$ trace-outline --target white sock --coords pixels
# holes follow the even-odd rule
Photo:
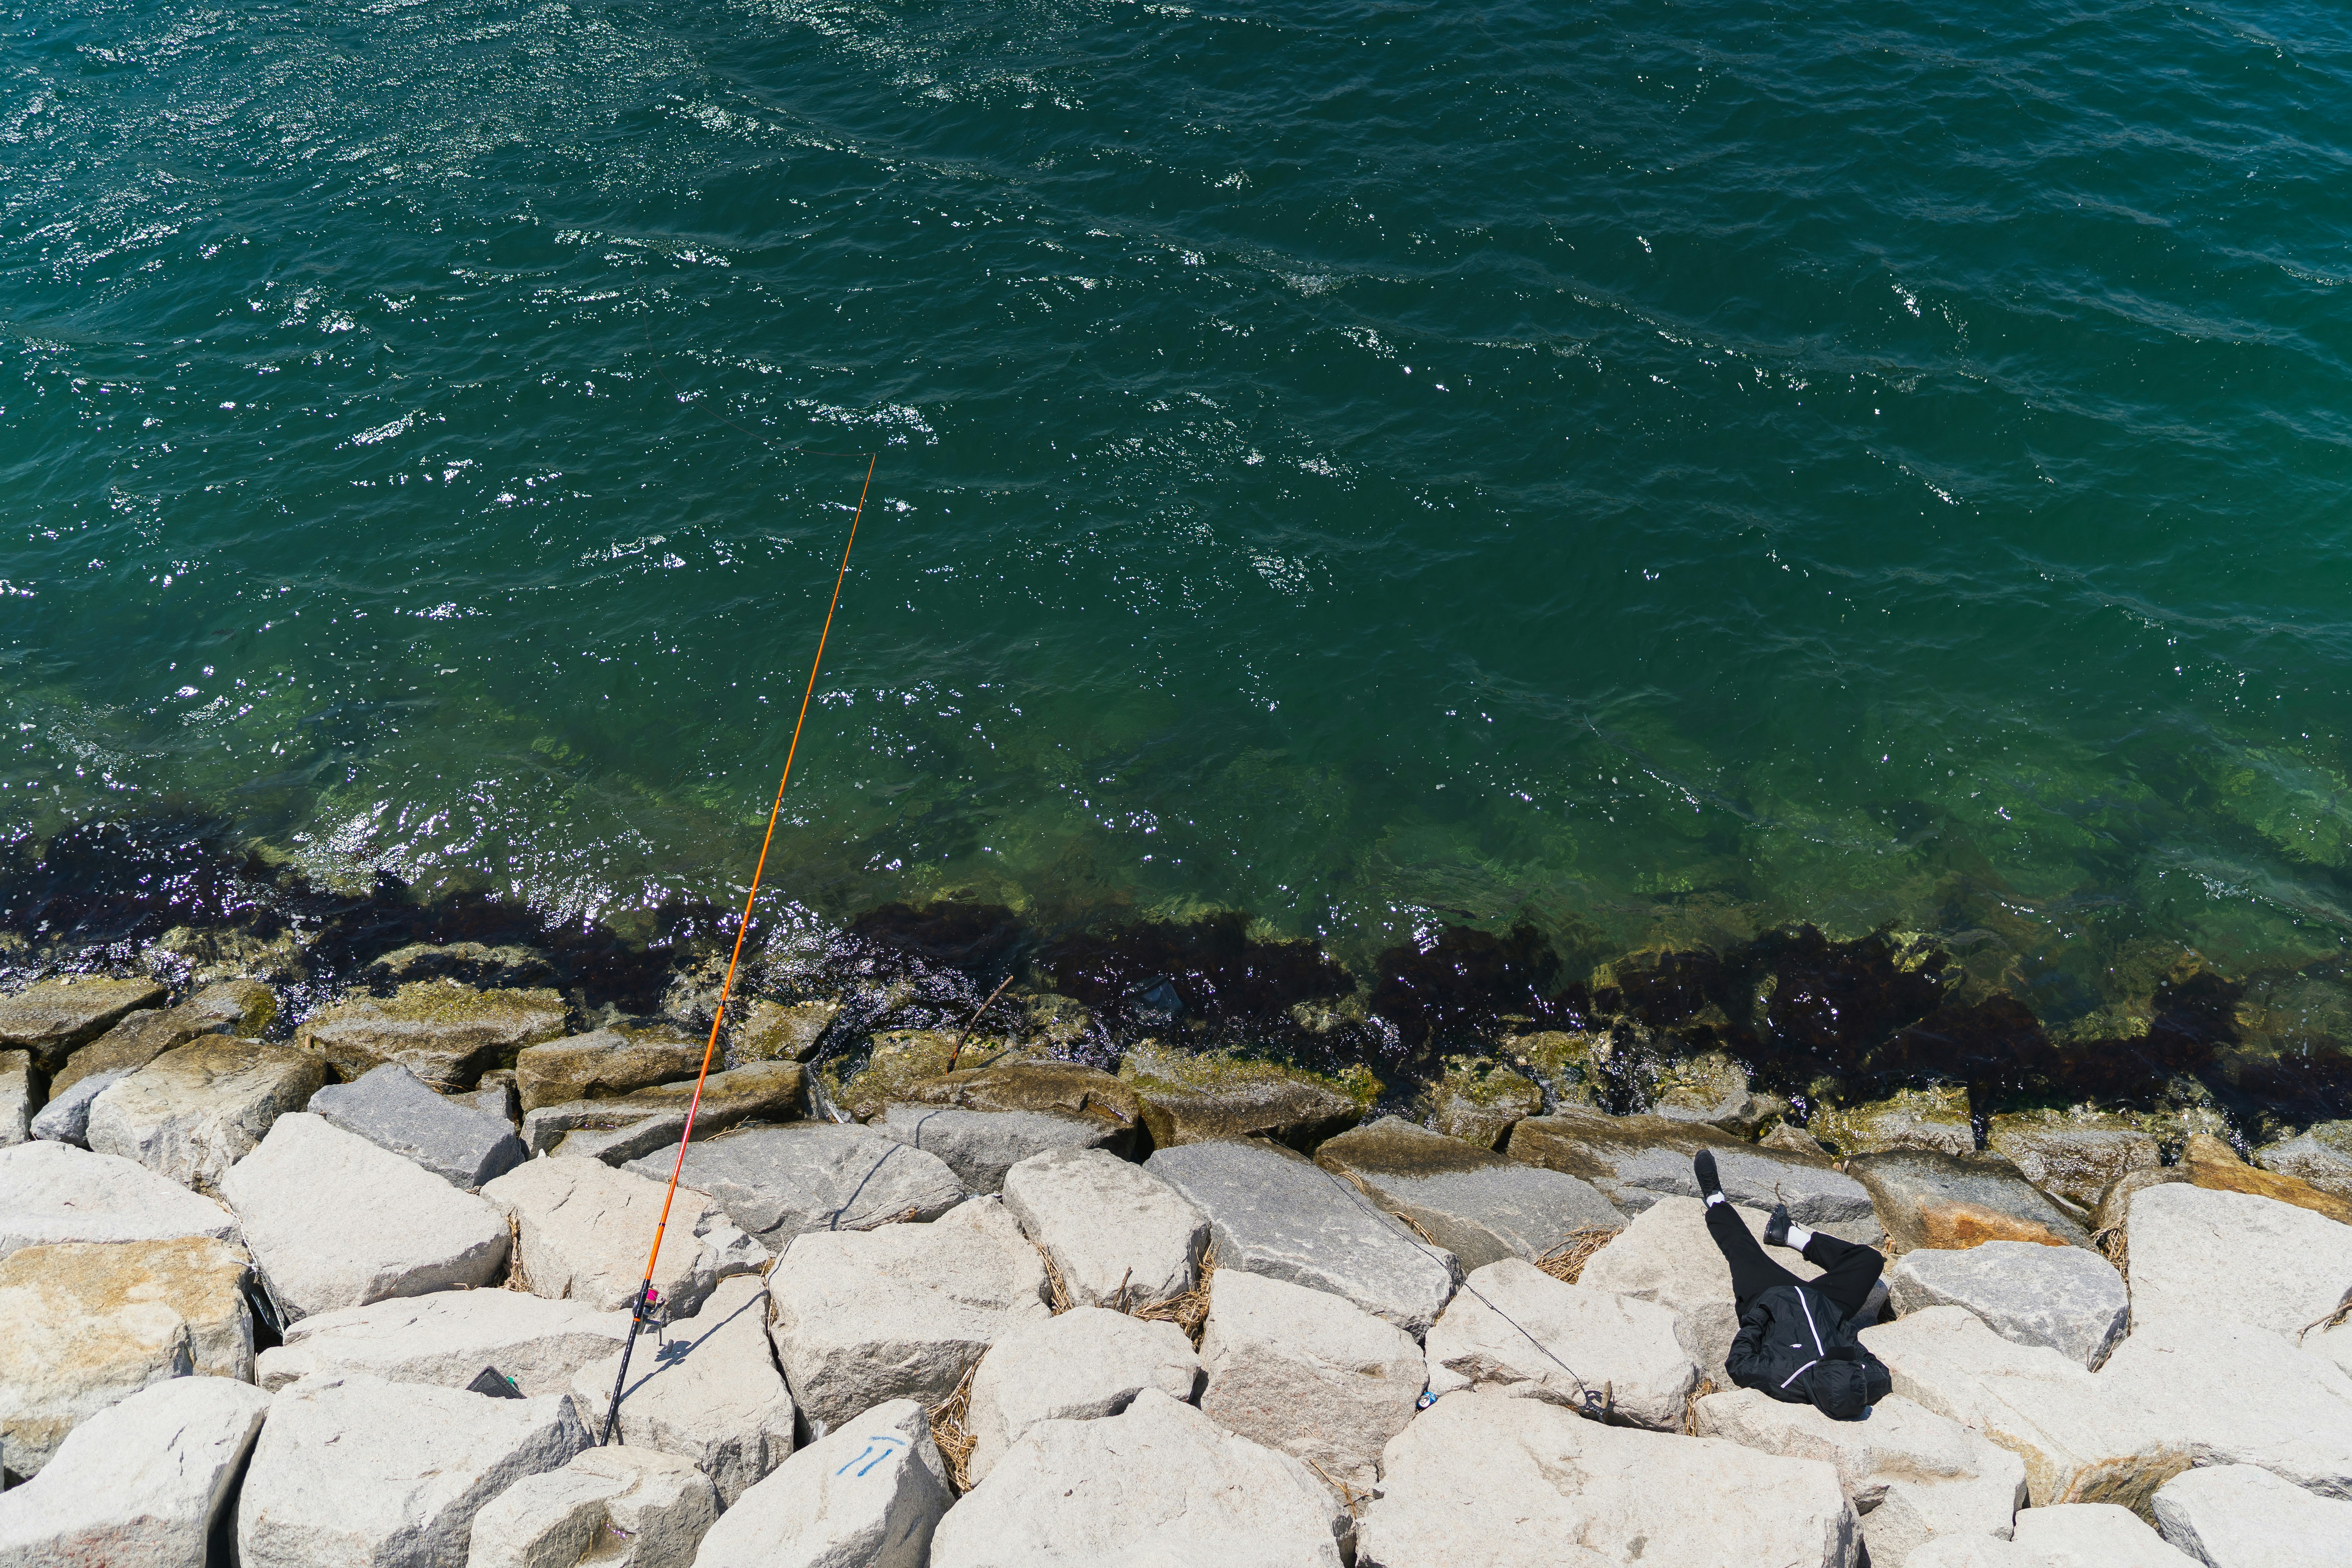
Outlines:
[[[1814,1233],[1810,1229],[1791,1223],[1788,1229],[1786,1246],[1792,1249],[1801,1252],[1813,1238]]]
[[[1705,1204],[1709,1206],[1727,1201],[1727,1196],[1722,1191],[1717,1191],[1705,1195]]]

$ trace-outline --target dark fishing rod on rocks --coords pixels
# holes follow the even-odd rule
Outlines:
[[[607,1447],[614,1440],[631,1355],[638,1335],[662,1327],[666,1313],[653,1281],[674,1198],[724,1021],[767,860],[845,577],[878,454],[859,454],[867,457],[867,465],[780,780],[739,925],[677,1153],[623,1352],[600,1443]]]

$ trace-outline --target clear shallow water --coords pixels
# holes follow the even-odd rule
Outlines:
[[[959,890],[1054,919],[1238,907],[1351,956],[1445,921],[1536,921],[1574,961],[1646,942],[1724,943],[1787,920],[1933,931],[2056,1024],[2126,1010],[2186,948],[2243,975],[2323,1036],[2352,1036],[2333,967],[2352,928],[2350,315],[2352,25],[2326,5],[173,5],[65,0],[9,10],[0,110],[0,710],[14,732],[0,823],[18,836],[145,809],[194,808],[331,870],[381,864],[424,887],[483,886],[631,927],[666,897],[720,895],[747,876],[864,461],[880,460],[779,853],[782,893],[815,919]]]

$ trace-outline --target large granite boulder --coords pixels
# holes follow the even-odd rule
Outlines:
[[[523,1112],[570,1101],[618,1099],[652,1086],[694,1078],[699,1072],[708,1043],[668,1030],[640,1031],[631,1035],[612,1028],[532,1044],[518,1052],[513,1062]]]
[[[1752,1135],[1768,1121],[1789,1111],[1788,1102],[1777,1097],[1754,1093],[1748,1070],[1721,1051],[1707,1051],[1665,1064],[1660,1071],[1651,1097],[1650,1113],[1669,1120],[1705,1124],[1744,1139]]]
[[[2093,1500],[2142,1508],[2157,1488],[2190,1462],[2190,1450],[2172,1422],[2152,1415],[2115,1377],[2114,1357],[2105,1372],[2095,1374],[2059,1351],[2004,1340],[1966,1309],[1937,1306],[1862,1331],[1862,1341],[1890,1370],[1895,1393],[1968,1427],[2023,1459],[2031,1503],[2036,1508]]]
[[[1132,1152],[1135,1130],[1096,1117],[1051,1112],[976,1111],[940,1106],[894,1104],[866,1124],[871,1131],[938,1157],[972,1194],[1000,1194],[1008,1170],[1034,1155],[1060,1149],[1098,1149],[1122,1157]]]
[[[2113,1503],[2077,1503],[2025,1510],[2018,1515],[2013,1538],[2020,1568],[2198,1568],[2194,1562],[2166,1543],[2135,1511]]]
[[[1997,1114],[1990,1119],[1987,1143],[1990,1151],[2011,1161],[2029,1183],[2044,1192],[2091,1210],[2112,1184],[2129,1172],[2159,1166],[2159,1142],[2131,1120],[2119,1115],[2082,1110],[2070,1111],[2044,1110]]]
[[[0,1495],[0,1560],[16,1568],[125,1568],[206,1563],[208,1541],[264,1420],[270,1400],[249,1384],[220,1377],[178,1377],[150,1385],[88,1418],[59,1446],[37,1477]]]
[[[17,1475],[36,1475],[82,1422],[154,1383],[195,1374],[249,1381],[253,1371],[253,1323],[243,1292],[249,1262],[240,1247],[207,1237],[112,1244],[72,1243],[22,1247],[0,1261],[0,1321],[11,1325],[0,1338],[0,1462]]]
[[[526,1289],[545,1298],[580,1301],[600,1311],[634,1310],[667,1202],[668,1216],[652,1280],[669,1313],[694,1313],[721,1278],[764,1268],[768,1256],[729,1224],[715,1199],[682,1184],[670,1201],[666,1181],[613,1169],[596,1161],[557,1156],[528,1162],[485,1185],[481,1196],[515,1227],[517,1271]]]
[[[1700,1369],[1683,1342],[1683,1327],[1675,1311],[1652,1302],[1551,1278],[1519,1258],[1509,1258],[1474,1271],[1427,1336],[1430,1390],[1442,1396],[1465,1388],[1490,1389],[1598,1413],[1606,1405],[1618,1421],[1661,1431],[1681,1431],[1689,1396],[1700,1379]]]
[[[2135,1408],[2198,1465],[2256,1464],[2309,1490],[2333,1497],[2352,1498],[2352,1373],[2299,1346],[2292,1337],[2233,1320],[2168,1313],[2135,1330],[2111,1356],[2096,1380],[2111,1401]]]
[[[169,994],[161,984],[147,978],[118,980],[97,977],[79,977],[41,982],[14,994],[0,998],[0,1050],[24,1050],[31,1054],[36,1066],[46,1074],[63,1067],[72,1050],[93,1040],[133,1010],[156,1008]]]
[[[1072,1306],[1113,1305],[1124,1310],[1157,1304],[1193,1289],[1211,1233],[1208,1220],[1195,1205],[1160,1177],[1100,1149],[1062,1148],[1032,1156],[1009,1170],[1002,1186],[1004,1207],[1054,1262]]]
[[[941,1522],[931,1539],[930,1568],[1091,1568],[1108,1563],[1216,1563],[1222,1568],[1338,1568],[1349,1515],[1301,1461],[1226,1431],[1200,1412],[1155,1389],[1145,1389],[1121,1415],[1092,1420],[1047,1420],[1033,1426]]]
[[[1351,1181],[1382,1210],[1407,1218],[1471,1270],[1510,1256],[1532,1261],[1555,1249],[1579,1228],[1621,1226],[1625,1217],[1591,1184],[1572,1176],[1509,1160],[1391,1116],[1329,1139],[1316,1151],[1315,1163]]]
[[[476,1514],[522,1478],[562,1468],[590,1444],[567,1396],[514,1399],[352,1374],[309,1378],[275,1396],[238,1497],[235,1545],[240,1568],[319,1568],[322,1564],[366,1564],[373,1568],[463,1568]]]
[[[1560,1564],[1587,1568],[1639,1562],[1643,1568],[1728,1568],[1734,1564],[1799,1568],[1853,1568],[1861,1532],[1832,1465],[1815,1459],[1781,1458],[1727,1442],[1601,1425],[1549,1403],[1467,1391],[1443,1398],[1391,1440],[1383,1457],[1381,1491],[1358,1525],[1356,1568],[1456,1568],[1470,1563],[1512,1568]]]
[[[805,1063],[815,1055],[825,1031],[842,1009],[836,1001],[814,1001],[788,1005],[760,998],[730,1015],[738,1020],[732,1025],[729,1050],[729,1061],[736,1064],[772,1060]]]
[[[853,1423],[795,1454],[730,1507],[703,1540],[695,1568],[919,1568],[935,1562],[934,1531],[954,1499],[922,1404],[900,1398],[860,1411]]]
[[[1461,1269],[1452,1254],[1421,1241],[1375,1208],[1351,1184],[1285,1149],[1264,1142],[1205,1142],[1158,1150],[1145,1167],[1177,1189],[1209,1218],[1220,1268],[1256,1273],[1337,1294],[1416,1336],[1425,1333],[1459,1283]]]
[[[2014,1240],[2053,1246],[2091,1247],[2090,1235],[2046,1195],[2028,1183],[2014,1164],[2000,1155],[1988,1153],[1958,1155],[1921,1149],[1905,1149],[1856,1156],[1845,1167],[1868,1191],[1896,1253],[1922,1247],[1965,1248],[1990,1240]]]
[[[47,1243],[159,1240],[193,1236],[233,1240],[240,1235],[235,1216],[219,1203],[195,1194],[131,1161],[54,1142],[36,1142],[0,1150],[0,1258],[25,1246]]]
[[[1308,1463],[1328,1482],[1366,1499],[1372,1491],[1381,1448],[1413,1417],[1431,1364],[1410,1335],[1334,1295],[1257,1275],[1226,1270],[1216,1277],[1200,1349],[1208,1381],[1200,1401],[1202,1410],[1223,1427]],[[1457,1294],[1449,1317],[1469,1298]]]
[[[2352,1568],[2352,1501],[2318,1496],[2253,1465],[2231,1465],[2190,1469],[2173,1479],[2155,1494],[2152,1510],[2164,1542],[2207,1568]]]
[[[721,1507],[731,1507],[748,1489],[776,1468],[793,1452],[795,1406],[772,1356],[767,1334],[768,1299],[764,1284],[754,1276],[720,1280],[696,1315],[668,1323],[658,1344],[641,1343],[630,1361],[616,1435],[618,1442],[678,1456],[712,1478]],[[622,1360],[617,1351],[581,1367],[570,1382],[575,1404],[592,1432],[602,1434]]]
[[[519,1480],[478,1512],[470,1528],[467,1568],[691,1568],[702,1539],[719,1515],[719,1500],[711,1480],[686,1460],[652,1448],[616,1446],[583,1450],[561,1469],[541,1472]]]
[[[2131,1199],[2128,1258],[2131,1308],[2136,1330],[2168,1314],[2231,1318],[2290,1335],[2332,1312],[2352,1283],[2352,1227],[2265,1196],[2169,1184],[2142,1190]]]
[[[1881,1399],[1861,1421],[1834,1421],[1810,1405],[1782,1402],[1757,1390],[1738,1389],[1707,1394],[1692,1410],[1695,1434],[1789,1458],[1822,1460],[1835,1468],[1843,1490],[1859,1516],[1871,1563],[1897,1568],[1927,1540],[1954,1534],[2007,1538],[2027,1495],[2022,1461],[1984,1437],[1898,1394]]]
[[[287,1327],[283,1344],[261,1352],[253,1373],[261,1387],[273,1393],[304,1377],[322,1373],[363,1373],[398,1382],[465,1388],[486,1368],[494,1368],[528,1398],[564,1393],[575,1371],[614,1353],[627,1333],[629,1320],[625,1313],[600,1311],[582,1302],[549,1300],[520,1290],[445,1290],[315,1314]]]
[[[534,1152],[594,1158],[614,1166],[677,1149],[692,1112],[695,1138],[701,1141],[747,1122],[796,1121],[805,1110],[806,1074],[796,1063],[754,1063],[712,1075],[702,1083],[700,1103],[695,1103],[696,1084],[691,1079],[635,1090],[618,1099],[575,1100],[538,1107],[525,1114],[523,1141]]]
[[[301,1110],[323,1081],[323,1068],[314,1056],[289,1047],[214,1035],[173,1048],[106,1089],[91,1104],[86,1135],[91,1151],[131,1159],[197,1191],[215,1193],[228,1168],[257,1147],[280,1114]]]
[[[317,1012],[296,1029],[295,1044],[320,1056],[339,1080],[352,1081],[388,1061],[400,1061],[433,1089],[446,1093],[471,1088],[486,1068],[511,1063],[520,1050],[562,1035],[566,1010],[561,995],[552,990],[477,991],[444,979],[404,984],[390,997],[357,996]]]
[[[306,1108],[328,1122],[415,1163],[464,1191],[472,1191],[523,1162],[528,1153],[510,1123],[500,1116],[433,1091],[400,1063],[386,1063],[352,1083],[324,1086],[312,1094]]]
[[[93,1074],[125,1071],[143,1067],[163,1053],[206,1035],[218,1034],[257,1038],[274,1019],[278,1009],[277,995],[266,985],[251,980],[235,980],[206,986],[177,1006],[149,1008],[132,1012],[89,1044],[79,1047],[54,1074],[49,1087],[52,1100],[65,1093]]]
[[[313,1314],[378,1300],[490,1283],[507,1261],[509,1233],[505,1219],[479,1196],[460,1192],[420,1167],[303,1111],[278,1116],[257,1149],[231,1167],[220,1184],[284,1325]]]
[[[1875,1244],[1881,1237],[1869,1193],[1824,1157],[1750,1144],[1708,1126],[1651,1116],[1615,1117],[1569,1107],[1552,1115],[1520,1121],[1510,1135],[1509,1157],[1585,1180],[1624,1214],[1634,1215],[1665,1196],[1700,1197],[1691,1162],[1700,1148],[1713,1151],[1726,1192],[1735,1204],[1769,1209],[1776,1201],[1786,1202],[1796,1223],[1864,1244]]]
[[[2116,1269],[2098,1254],[2082,1248],[2048,1247],[2027,1242],[1995,1241],[1961,1250],[1924,1248],[1904,1254],[1888,1272],[1890,1303],[1898,1315],[1945,1304],[1966,1308],[2004,1338],[2021,1344],[2048,1346],[2095,1371],[2124,1336],[2134,1302]]]
[[[1202,1361],[1182,1331],[1171,1322],[1145,1321],[1103,1308],[1079,1307],[1052,1318],[1026,1321],[1005,1332],[982,1357],[971,1384],[964,1425],[974,1441],[964,1468],[975,1484],[983,1479],[1013,1444],[1041,1421],[1093,1419],[1119,1414],[1147,1387],[1189,1403],[1204,1377]]]
[[[2198,1132],[2187,1140],[2179,1167],[2197,1187],[2257,1195],[2313,1212],[2342,1224],[2352,1225],[2352,1202],[2291,1175],[2247,1165],[2226,1142],[2210,1134]]]
[[[997,1198],[974,1198],[933,1223],[887,1226],[874,1231],[816,1231],[794,1238],[769,1273],[773,1307],[770,1335],[789,1387],[813,1431],[828,1432],[877,1404],[912,1397],[928,1406],[944,1400],[996,1341],[1017,1326],[1051,1316],[1043,1258]]]
[[[2314,1125],[2294,1138],[2277,1141],[2255,1151],[2262,1167],[2298,1180],[2337,1198],[2352,1201],[2352,1121],[2337,1121]]]
[[[89,1109],[99,1095],[135,1069],[115,1068],[85,1076],[60,1094],[52,1094],[26,1125],[26,1136],[87,1148]],[[0,1122],[6,1120],[8,1058],[28,1058],[26,1053],[0,1053]],[[10,1129],[0,1125],[0,1144],[24,1141],[5,1135]],[[26,1092],[27,1104],[31,1099],[28,1082]]]
[[[944,1163],[929,1154],[857,1126],[810,1122],[742,1129],[688,1147],[682,1182],[711,1195],[736,1225],[772,1252],[804,1232],[859,1230],[902,1221],[936,1219],[970,1195]],[[623,1168],[655,1181],[667,1182],[675,1154],[646,1155]]]
[[[1580,1286],[1653,1303],[1678,1314],[1683,1346],[1697,1363],[1700,1375],[1720,1387],[1730,1386],[1725,1362],[1739,1325],[1729,1269],[1705,1225],[1705,1205],[1696,1199],[1669,1198],[1657,1201],[1636,1215],[1624,1231],[1593,1252],[1578,1277]],[[1803,1280],[1818,1278],[1822,1270],[1791,1249],[1773,1247],[1767,1254]],[[1748,1208],[1738,1208],[1738,1215],[1760,1242],[1769,1215]]]
[[[978,1068],[969,1068],[908,1085],[900,1098],[906,1102],[976,1110],[1049,1112],[1097,1119],[1130,1131],[1142,1126],[1142,1104],[1132,1087],[1098,1069],[1076,1063],[1051,1060],[1010,1058]]]
[[[1885,1099],[1850,1105],[1830,1104],[1818,1108],[1806,1123],[1807,1132],[1845,1157],[1901,1149],[1923,1149],[1960,1155],[1975,1152],[1976,1145],[1968,1091],[1958,1085],[1900,1090]]]
[[[1119,1076],[1142,1103],[1142,1117],[1156,1148],[1164,1150],[1189,1143],[1261,1137],[1306,1152],[1360,1121],[1363,1105],[1320,1077],[1275,1064],[1221,1055],[1197,1055],[1162,1047],[1142,1046],[1129,1050],[1122,1058]]]

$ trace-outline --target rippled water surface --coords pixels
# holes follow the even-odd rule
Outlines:
[[[2326,4],[1298,4],[270,3],[47,0],[8,10],[0,107],[0,707],[11,727],[0,826],[20,836],[141,809],[194,809],[331,870],[379,864],[424,887],[485,886],[613,921],[745,879],[866,460],[874,481],[778,850],[782,895],[819,918],[959,890],[1047,919],[1237,908],[1349,954],[1448,922],[1534,921],[1569,952],[1736,940],[1783,921],[1930,931],[2059,1021],[2114,1007],[2181,954],[2290,977],[2313,1027],[2350,1037],[2333,967],[2352,923],[2351,522],[2352,22]]]

